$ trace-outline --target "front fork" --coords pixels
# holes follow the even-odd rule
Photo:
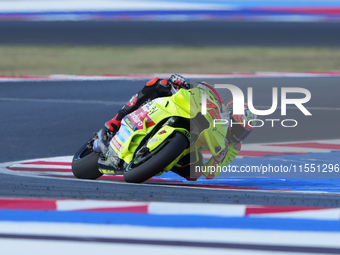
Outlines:
[[[124,164],[125,162],[118,158],[117,153],[111,148],[110,150],[110,142],[114,135],[107,132],[108,131],[104,128],[97,133],[94,133],[93,139],[89,142],[88,146],[90,146],[92,151],[100,155],[99,156],[98,165],[98,169],[101,173],[109,175],[122,175],[124,171]]]
[[[100,155],[101,157],[105,156],[108,150],[110,139],[111,141],[112,136],[109,134],[107,132],[105,128],[102,128],[98,133],[94,133],[94,135],[92,139],[92,141],[90,141],[88,146],[92,146],[92,150],[96,153]]]

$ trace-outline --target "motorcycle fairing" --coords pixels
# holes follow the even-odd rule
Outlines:
[[[149,102],[140,108],[124,117],[121,123],[121,127],[110,143],[110,147],[109,151],[115,153],[116,157],[122,159],[125,163],[129,164],[132,160],[136,151],[139,147],[145,137],[150,134],[150,138],[146,142],[150,151],[153,151],[171,136],[173,132],[183,132],[190,140],[190,134],[187,129],[179,127],[172,127],[165,122],[173,117],[178,117],[190,120],[201,113],[201,97],[203,93],[207,93],[201,88],[196,88],[189,90],[180,89],[177,93],[170,97],[158,98]],[[225,142],[228,126],[224,125],[213,125],[213,120],[223,115],[218,108],[208,102],[207,107],[208,114],[201,116],[209,123],[205,129],[201,131],[196,141],[179,156],[169,165],[163,170],[167,171],[184,155],[191,151],[202,150],[210,150],[212,154],[216,158],[225,148]],[[159,129],[154,132],[154,128],[160,123],[165,123]]]

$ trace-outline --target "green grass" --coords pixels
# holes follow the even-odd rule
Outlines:
[[[165,72],[170,73],[174,72],[183,73],[218,73],[239,72],[274,71],[285,72],[323,71],[340,70],[340,48],[270,48],[236,47],[93,47],[21,46],[0,46],[0,75],[39,75],[62,74],[86,74],[90,75],[113,74],[137,74]]]

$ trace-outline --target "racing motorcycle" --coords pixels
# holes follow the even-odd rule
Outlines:
[[[222,102],[216,91],[206,83],[200,83],[197,87],[187,90],[182,88],[172,96],[159,98],[148,102],[122,119],[120,130],[111,138],[102,130],[97,133],[85,144],[79,150],[73,157],[72,170],[75,177],[82,179],[96,179],[103,175],[123,175],[126,182],[141,183],[161,172],[167,172],[177,165],[182,157],[188,154],[197,155],[198,150],[208,150],[215,157],[225,150],[227,145],[225,141],[229,125],[214,125],[214,119],[228,118],[228,113],[224,112]],[[207,100],[206,114],[202,114],[201,100],[204,93]],[[196,163],[200,160],[198,156],[189,158],[195,162],[189,163]],[[109,167],[100,167],[104,164]]]

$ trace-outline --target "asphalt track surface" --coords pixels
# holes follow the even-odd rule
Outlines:
[[[145,81],[64,81],[62,82],[9,82],[0,84],[0,114],[1,118],[0,137],[2,144],[0,148],[0,163],[28,159],[72,155],[92,136],[93,132],[98,131],[108,119],[112,118],[123,103],[142,87]],[[17,197],[24,197],[98,199],[149,201],[169,201],[266,204],[336,206],[340,206],[340,198],[336,195],[312,195],[281,193],[281,194],[264,191],[257,192],[224,190],[211,190],[180,187],[173,187],[164,185],[108,183],[92,181],[62,180],[0,174],[0,196]],[[227,83],[236,85],[242,89],[245,94],[246,87],[254,87],[254,100],[255,106],[271,106],[271,87],[305,87],[312,93],[312,99],[304,105],[311,111],[312,116],[305,116],[297,109],[287,109],[287,116],[281,116],[279,108],[270,118],[280,119],[287,118],[298,120],[299,125],[293,129],[267,125],[253,132],[247,140],[248,143],[310,140],[339,138],[337,121],[340,116],[338,97],[340,91],[339,78],[268,78],[246,79],[234,79],[205,80],[212,83]]]
[[[144,21],[33,21],[0,21],[0,44],[19,45],[59,45],[108,46],[112,45],[127,46],[153,46],[157,45],[166,46],[249,46],[272,47],[340,47],[340,23],[316,22],[284,22],[208,21],[162,22]]]

